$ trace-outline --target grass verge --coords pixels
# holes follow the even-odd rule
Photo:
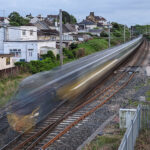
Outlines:
[[[98,135],[96,138],[83,148],[83,150],[117,150],[121,142],[123,136],[125,132],[125,130],[119,129],[119,125],[120,124],[116,123],[112,125],[111,124],[106,127],[106,129],[104,129],[104,135],[100,136]]]
[[[18,75],[15,77],[11,77],[3,79],[0,80],[0,108],[2,107],[9,102],[11,98],[17,90],[20,82],[25,78],[29,76],[30,75],[32,75],[28,73],[24,73],[19,75]]]
[[[150,130],[144,129],[146,130],[142,130],[140,133],[140,135],[136,142],[135,150],[150,150]]]

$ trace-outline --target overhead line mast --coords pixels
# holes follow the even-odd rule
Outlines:
[[[109,28],[109,32],[108,30],[109,37],[107,38],[109,38],[108,40],[109,44],[108,42],[109,49],[111,47],[111,43],[109,42],[111,42],[111,38],[110,29],[110,21],[108,26]]]

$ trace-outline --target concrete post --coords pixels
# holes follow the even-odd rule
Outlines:
[[[134,139],[133,126],[133,120],[131,120],[132,128],[132,149],[134,150]]]
[[[126,40],[126,26],[124,24],[124,44]]]
[[[109,27],[108,36],[109,34],[108,45],[110,49],[111,45],[111,43],[110,45],[111,40],[110,27],[110,21],[108,27]]]

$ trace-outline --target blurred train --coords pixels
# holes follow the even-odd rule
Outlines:
[[[115,68],[119,65],[132,53],[133,53],[142,42],[144,38],[141,36],[131,41],[126,43],[109,49],[98,52],[75,61],[64,65],[62,67],[58,67],[50,71],[42,72],[31,76],[23,80],[17,93],[13,100],[7,116],[9,124],[11,125],[13,129],[19,132],[26,130],[33,126],[47,116],[51,112],[65,101],[69,101],[79,99],[87,94],[96,84],[100,82]]]

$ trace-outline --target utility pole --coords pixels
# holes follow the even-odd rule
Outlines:
[[[108,45],[110,49],[111,45],[111,43],[110,45],[111,40],[110,27],[110,22],[107,24],[109,24],[108,27],[109,28],[108,35],[109,36],[108,39]]]
[[[60,48],[59,52],[60,56],[60,64],[62,67],[63,63],[63,58],[62,45],[62,10],[60,8],[59,17],[60,21],[59,19],[60,29]]]
[[[146,26],[146,34],[148,34],[147,25]]]
[[[126,40],[126,26],[124,24],[124,44]]]
[[[132,39],[132,25],[130,28],[130,39]]]
[[[145,34],[147,34],[147,24],[146,27]]]

